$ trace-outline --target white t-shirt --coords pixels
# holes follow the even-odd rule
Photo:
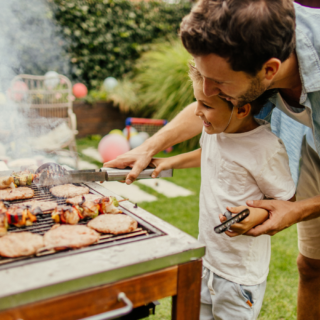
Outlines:
[[[255,285],[263,282],[267,277],[269,269],[270,255],[270,237],[265,235],[257,237],[239,236],[231,238],[224,234],[216,234],[213,229],[216,225],[220,224],[219,214],[225,212],[227,206],[235,206],[246,205],[246,200],[259,200],[266,197],[281,200],[288,200],[295,195],[295,186],[290,173],[288,156],[282,141],[271,132],[270,125],[263,120],[259,120],[260,127],[248,132],[235,134],[223,133],[210,135],[203,132],[200,141],[202,149],[201,160],[201,180],[200,203],[199,234],[199,240],[206,245],[206,254],[204,260],[204,265],[218,275],[233,282],[245,285]]]

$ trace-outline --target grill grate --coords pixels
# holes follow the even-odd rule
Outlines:
[[[148,239],[156,236],[165,235],[162,231],[158,229],[136,216],[128,210],[120,206],[123,213],[133,217],[134,219],[138,221],[138,229],[131,233],[119,235],[102,234],[98,243],[92,244],[91,246],[79,249],[70,249],[56,252],[53,250],[47,250],[39,251],[36,256],[32,256],[16,258],[4,258],[0,257],[0,269],[23,264],[36,262],[40,259],[50,259],[72,254],[76,254],[93,250],[140,240]],[[50,230],[54,223],[51,217],[50,211],[44,211],[43,215],[37,215],[37,221],[30,226],[20,227],[9,226],[8,232],[14,233],[15,232],[21,232],[26,231],[42,235],[49,230]],[[37,188],[33,183],[30,187],[34,190],[35,196],[31,199],[8,201],[11,204],[23,203],[31,200],[48,201],[56,202],[60,205],[66,204],[66,199],[54,197],[50,192],[49,187],[41,188]],[[100,193],[89,187],[90,193],[93,194],[102,195]],[[86,225],[89,220],[82,220],[78,224]],[[84,184],[74,184],[78,186],[87,186]]]

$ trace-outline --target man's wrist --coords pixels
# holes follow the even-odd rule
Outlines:
[[[297,203],[297,206],[295,206],[295,213],[297,216],[298,221],[297,222],[309,220],[316,218],[320,216],[320,196],[316,196],[316,197],[311,198],[295,202],[296,205]]]

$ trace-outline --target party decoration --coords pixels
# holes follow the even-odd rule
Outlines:
[[[119,135],[115,134],[109,134],[102,138],[99,144],[98,149],[99,152],[104,162],[106,162],[114,159],[118,156],[130,150],[130,147],[128,141],[123,137]]]
[[[136,129],[134,127],[130,127],[129,133],[130,131],[130,137],[131,137],[138,133]],[[124,128],[122,132],[123,132],[123,134],[127,139],[127,128]]]
[[[53,89],[60,83],[59,74],[57,72],[53,71],[49,71],[44,75],[45,77],[44,83],[45,85],[48,89]]]
[[[119,135],[123,137],[124,136],[122,131],[119,129],[114,129],[110,131],[109,134],[110,135],[115,134]]]
[[[7,91],[9,98],[15,101],[21,101],[27,97],[28,87],[26,83],[22,81],[17,81],[12,84],[12,85]]]
[[[143,138],[144,141],[148,139],[150,136],[147,132],[139,132],[138,135]]]
[[[139,136],[141,135],[136,134],[135,136],[131,136],[129,140],[130,148],[133,149],[141,145],[144,141],[143,137]]]
[[[111,91],[118,85],[118,81],[113,77],[107,77],[103,82],[103,86],[106,91]]]
[[[73,87],[73,93],[76,98],[82,98],[86,96],[88,92],[87,88],[84,84],[80,83],[76,83]]]

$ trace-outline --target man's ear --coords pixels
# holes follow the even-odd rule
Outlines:
[[[281,65],[281,61],[279,59],[275,58],[272,58],[265,62],[262,69],[263,74],[263,77],[269,81],[273,80],[273,79],[279,70]]]
[[[239,119],[243,119],[249,115],[251,111],[251,105],[252,104],[248,103],[243,106],[237,108],[236,117]]]

